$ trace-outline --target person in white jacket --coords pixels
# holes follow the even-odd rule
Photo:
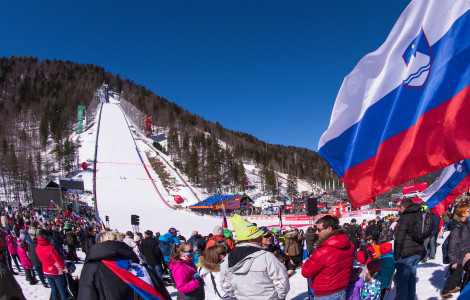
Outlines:
[[[271,253],[264,250],[262,246],[262,238],[265,233],[254,225],[246,221],[240,215],[234,215],[231,220],[236,232],[238,244],[233,251],[222,260],[220,270],[220,281],[222,290],[229,295],[239,300],[243,299],[258,300],[274,300],[285,299],[290,289],[289,281],[286,269],[282,263]]]
[[[221,245],[215,245],[205,250],[199,258],[199,265],[198,271],[201,277],[203,278],[205,286],[205,300],[234,299],[229,295],[223,291],[220,285],[220,263],[227,254],[227,250],[225,246]]]

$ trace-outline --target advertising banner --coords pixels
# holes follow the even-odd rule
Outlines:
[[[289,206],[284,206],[286,207],[283,209],[287,210],[291,210],[296,208],[292,205]]]
[[[82,106],[78,106],[77,121],[77,132],[79,132],[79,133],[83,131],[83,123],[84,111],[84,107]]]
[[[420,183],[408,185],[404,185],[403,188],[403,195],[405,195],[411,192],[422,191],[424,191],[427,187],[427,182],[422,182],[424,183]]]

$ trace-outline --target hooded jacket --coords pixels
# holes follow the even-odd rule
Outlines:
[[[113,241],[107,241],[99,244],[94,244],[88,251],[80,277],[80,285],[78,299],[88,300],[97,299],[143,299],[139,295],[103,263],[102,260],[111,260],[119,258],[130,260],[137,264],[139,261],[133,250],[123,242]],[[160,292],[166,299],[171,299],[166,289],[161,281],[152,272],[148,272],[152,278],[152,282],[156,290]]]
[[[220,265],[218,264],[212,263],[205,260],[204,256],[199,256],[199,262],[200,266],[198,270],[201,277],[203,278],[205,286],[205,300],[233,299],[228,294],[223,291],[220,285]]]
[[[11,235],[9,235],[5,237],[7,244],[9,253],[12,255],[17,255],[17,244],[14,237]]]
[[[44,274],[49,275],[62,275],[65,269],[65,265],[64,261],[60,255],[54,247],[50,245],[50,241],[42,238],[38,238],[38,244],[36,248],[36,252],[38,257],[42,264]]]
[[[276,299],[285,299],[290,289],[289,281],[286,269],[284,266],[273,254],[266,251],[260,246],[249,243],[240,244],[222,260],[220,269],[221,277],[221,286],[224,292],[237,299],[269,300]]]
[[[330,295],[336,293],[345,289],[349,283],[354,261],[354,247],[342,229],[334,230],[325,238],[320,238],[316,245],[317,246],[310,257],[305,263],[302,268],[302,275],[306,278],[312,278],[311,282],[311,286],[314,291],[314,296],[318,297]]]
[[[197,279],[193,276],[197,273],[197,269],[192,260],[184,260],[180,259],[176,260],[175,259],[171,259],[169,267],[170,267],[174,280],[177,289],[179,293],[183,294],[187,297],[181,297],[179,298],[194,299],[204,299],[204,287],[202,283]]]
[[[23,265],[24,269],[31,269],[32,267],[32,263],[27,253],[27,248],[23,248],[19,246],[17,249],[18,255],[22,265]]]
[[[462,219],[457,215],[455,215],[451,233],[450,232],[449,238],[447,254],[451,265],[456,263],[461,265],[466,254],[470,252],[470,225],[468,220],[462,223]]]
[[[420,215],[420,206],[415,203],[408,206],[403,212],[400,218],[398,219],[396,229],[395,227],[394,257],[396,261],[400,258],[405,258],[413,255],[420,254],[424,251],[424,243],[413,240],[410,234],[413,224],[419,219]]]

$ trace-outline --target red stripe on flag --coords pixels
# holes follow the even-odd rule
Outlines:
[[[121,269],[121,268],[116,265],[115,261],[110,261],[102,260],[103,263],[109,268],[120,278],[125,282],[129,284],[133,285],[144,291],[161,299],[165,298],[152,286],[146,282],[142,280],[126,270]]]
[[[346,185],[350,201],[355,208],[371,203],[377,195],[381,194],[400,184],[445,167],[449,165],[470,157],[470,110],[470,85],[449,100],[424,114],[420,117],[414,126],[384,141],[378,149],[377,155],[347,170],[341,179]]]

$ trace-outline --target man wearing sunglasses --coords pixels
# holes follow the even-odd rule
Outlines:
[[[348,285],[353,266],[354,256],[354,246],[344,232],[340,227],[338,218],[328,215],[317,220],[317,229],[319,237],[311,256],[305,263],[302,268],[302,275],[306,278],[311,278],[311,287],[314,291],[314,295],[315,299],[331,300],[334,299],[345,299],[346,295],[345,289]]]

